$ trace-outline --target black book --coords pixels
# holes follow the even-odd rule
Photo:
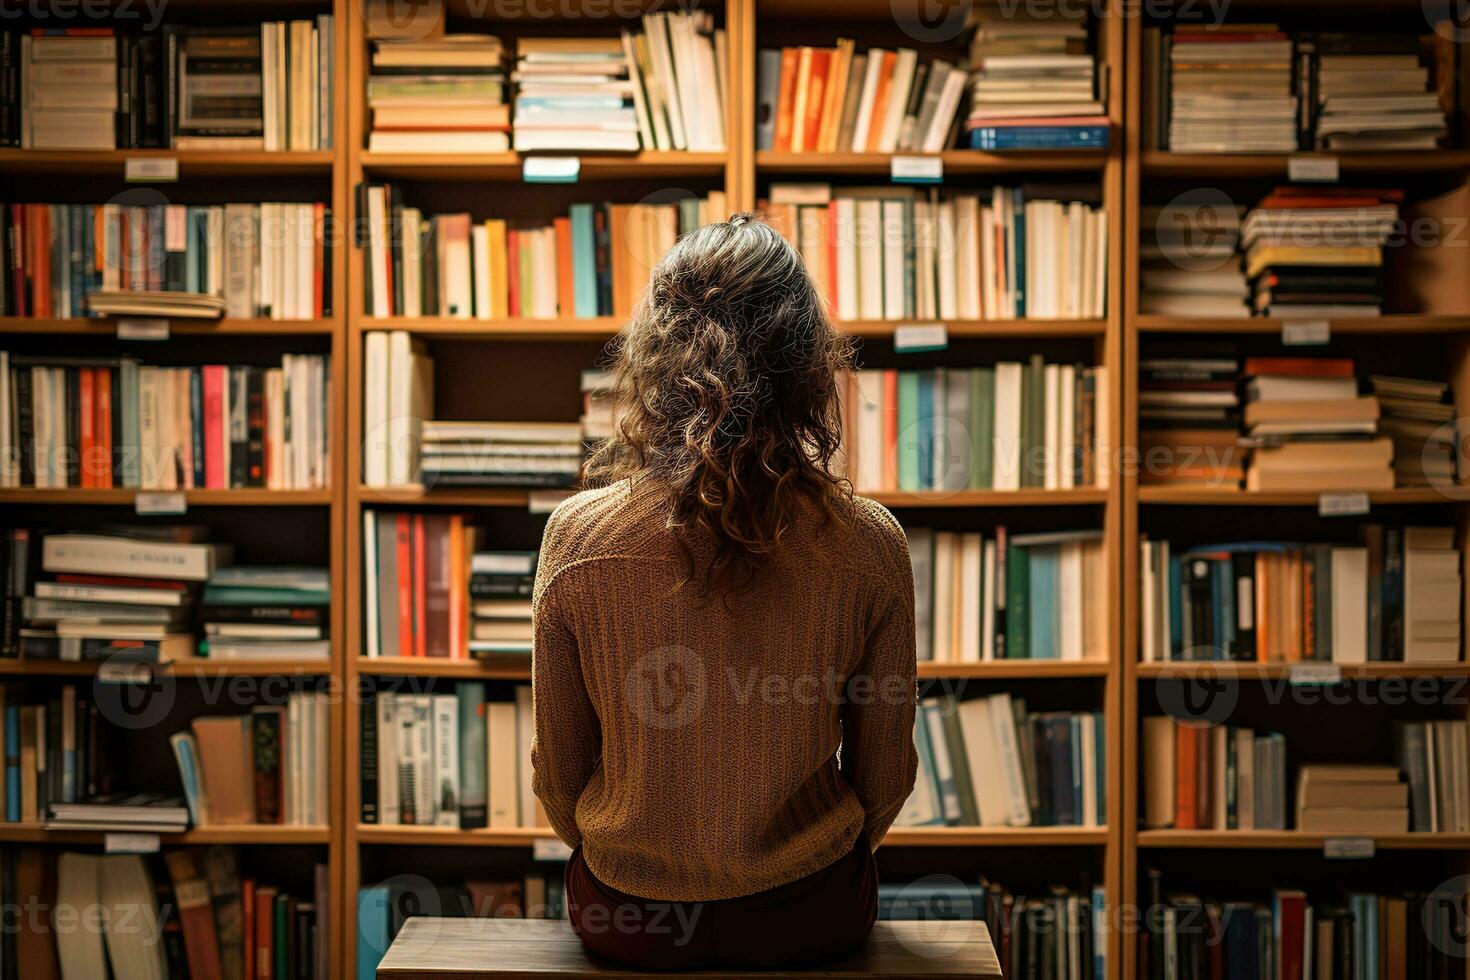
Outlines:
[[[598,293],[598,311],[600,315],[612,315],[614,311],[612,303],[610,222],[607,208],[603,205],[599,205],[594,208],[594,235],[595,263]]]
[[[163,38],[157,34],[146,34],[137,38],[136,64],[137,114],[140,118],[137,125],[138,146],[145,148],[160,148],[167,145],[166,139],[168,104]]]
[[[264,381],[263,372],[260,368],[245,368],[247,399],[247,485],[253,487],[265,487],[265,414],[263,385]]]
[[[205,468],[203,392],[202,391],[202,369],[196,366],[190,369],[190,395],[192,424],[190,433],[192,450],[194,487],[204,487],[206,479]]]
[[[34,463],[35,441],[35,421],[33,407],[32,371],[30,367],[12,365],[16,400],[17,449],[19,460],[21,486],[34,486],[36,482]]]
[[[392,302],[391,313],[395,316],[404,316],[404,299],[403,258],[404,248],[403,195],[401,186],[390,184],[385,186],[385,196],[387,200],[389,227],[388,243],[392,281]]]
[[[360,767],[360,821],[365,824],[375,824],[379,822],[378,796],[378,753],[375,692],[368,690],[365,694],[359,711]]]
[[[324,211],[324,244],[322,254],[322,317],[328,317],[332,316],[333,250],[332,243],[334,239],[333,213],[329,207]]]
[[[20,94],[18,88],[18,64],[19,58],[18,41],[19,35],[12,31],[0,32],[0,146],[18,146],[20,133]]]
[[[1247,608],[1236,607],[1235,639],[1230,651],[1232,659],[1253,662],[1256,658],[1256,636],[1255,625],[1257,618],[1255,607],[1254,571],[1255,555],[1247,552],[1236,552],[1231,555],[1232,567],[1232,579],[1235,587],[1236,603],[1247,603]]]
[[[115,81],[117,108],[115,116],[115,143],[118,148],[129,148],[133,146],[131,138],[132,101],[131,80],[129,65],[134,51],[133,38],[125,35],[115,39],[116,61],[116,72]]]
[[[229,487],[234,488],[249,487],[249,458],[248,369],[243,367],[230,367],[229,372],[230,410],[228,427],[230,442],[229,465]]]
[[[426,315],[437,316],[440,312],[438,288],[437,246],[438,234],[438,223],[432,220],[428,225],[427,241],[422,244],[421,262],[423,266],[421,308]]]
[[[218,605],[206,604],[201,608],[199,621],[209,623],[318,626],[324,625],[328,606],[288,606],[267,604],[261,605]]]
[[[80,373],[77,367],[67,367],[65,371],[65,389],[66,431],[64,464],[66,477],[66,485],[70,487],[80,486],[80,448],[81,444],[80,393]]]

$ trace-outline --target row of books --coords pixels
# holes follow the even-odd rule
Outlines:
[[[0,810],[6,822],[36,824],[49,820],[51,805],[106,798],[118,790],[117,780],[122,767],[120,731],[99,705],[92,689],[65,684],[41,701],[16,688],[0,688],[3,727],[0,731],[0,747],[5,764],[5,777],[0,789]]]
[[[1280,980],[1284,978],[1422,978],[1455,976],[1464,963],[1455,952],[1463,923],[1457,911],[1463,896],[1451,888],[1400,894],[1351,891],[1314,902],[1304,890],[1274,887],[1268,900],[1219,900],[1169,887],[1161,870],[1149,868],[1143,885],[1148,911],[1138,936],[1139,976],[1199,980],[1220,976],[1250,980]]]
[[[840,187],[819,183],[775,183],[758,206],[768,221],[799,249],[809,273],[839,320],[1097,318],[1104,316],[1107,297],[1107,215],[1098,205],[1096,187],[1065,185],[994,187],[989,197],[961,193],[940,198],[938,190],[887,185],[880,187]]]
[[[412,694],[378,690],[361,714],[361,822],[386,825],[442,826],[463,829],[546,826],[546,821],[531,790],[530,758],[533,723],[529,685],[516,686],[514,700],[489,700],[484,682],[457,682],[450,694]]]
[[[1203,26],[1148,27],[1144,31],[1143,63],[1146,147],[1181,152],[1281,152],[1316,149],[1343,151],[1434,149],[1446,135],[1446,114],[1457,111],[1454,46],[1438,35],[1285,31],[1276,24],[1254,22]]]
[[[309,151],[332,148],[335,33],[333,16],[323,14],[312,20],[265,22],[256,27],[165,26],[159,31],[139,35],[117,34],[111,28],[45,29],[0,34],[0,73],[15,101],[1,117],[0,145],[68,150],[162,147],[196,149]]]
[[[1070,661],[1107,659],[1109,619],[1104,603],[1108,578],[1101,532],[1088,531],[1015,534],[1000,525],[989,540],[979,532],[938,531],[920,527],[905,527],[914,574],[918,659],[940,662],[980,662],[1005,659],[1056,659]]]
[[[549,224],[512,227],[505,219],[473,220],[467,212],[424,217],[418,209],[405,206],[397,185],[360,185],[357,208],[366,233],[365,308],[374,316],[440,316],[463,319],[627,317],[644,290],[653,267],[683,234],[726,217],[725,193],[716,191],[703,198],[688,196],[674,203],[575,204]]]
[[[332,213],[323,203],[243,203],[212,206],[26,203],[0,206],[0,244],[4,265],[0,281],[0,310],[7,316],[58,318],[111,315],[137,315],[252,318],[283,320],[319,319],[331,315],[332,248],[327,243]]]
[[[170,736],[191,823],[198,827],[273,824],[307,826],[328,826],[328,731],[329,699],[324,692],[298,691],[290,693],[284,706],[256,706],[244,715],[194,717],[190,730]]]
[[[1151,828],[1238,830],[1286,830],[1288,825],[1286,737],[1278,733],[1259,733],[1247,728],[1219,725],[1206,728],[1193,721],[1179,721],[1165,714],[1143,718],[1144,826]]]
[[[277,490],[321,489],[330,485],[331,366],[327,355],[283,355],[278,368],[217,364],[183,367],[151,366],[131,357],[35,356],[0,352],[0,485],[15,487],[139,488],[148,490],[258,488]]]
[[[862,370],[847,375],[844,386],[844,447],[846,472],[858,491],[960,491],[968,489],[1065,489],[1108,485],[1110,465],[1107,368],[1068,364],[1046,364],[1039,353],[1026,362],[999,362],[990,367],[911,370]]]
[[[1261,662],[1329,662],[1348,664],[1387,661],[1414,663],[1454,662],[1461,659],[1460,552],[1454,545],[1454,529],[1447,527],[1388,527],[1375,523],[1360,527],[1360,544],[1341,544],[1246,541],[1173,548],[1168,540],[1140,541],[1142,650],[1144,661],[1191,660],[1239,660]]]
[[[916,920],[927,922],[970,919],[984,921],[1005,977],[1031,977],[1040,980],[1106,980],[1108,964],[1108,911],[1102,886],[1076,889],[1054,886],[1035,896],[1013,891],[982,876],[975,884],[936,876],[909,883],[879,883],[878,918],[885,920]]]
[[[200,618],[203,635],[199,648],[201,656],[222,659],[326,660],[330,657],[329,620],[331,598],[328,568],[293,566],[232,566],[218,569],[211,575],[201,595]]]
[[[915,787],[895,822],[900,826],[1066,826],[1101,827],[1106,825],[1106,741],[1101,712],[1030,712],[1025,700],[1001,693],[961,701],[952,696],[920,699],[914,736],[920,762]]]

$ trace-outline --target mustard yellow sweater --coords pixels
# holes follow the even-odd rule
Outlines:
[[[629,894],[657,900],[713,900],[751,894],[787,883],[829,865],[850,850],[863,830],[876,848],[913,787],[917,767],[912,732],[917,694],[912,574],[905,539],[897,521],[880,505],[858,497],[850,515],[821,525],[815,513],[800,519],[753,588],[724,601],[693,584],[673,590],[687,568],[650,484],[625,482],[575,495],[556,509],[546,527],[534,595],[534,790],[561,839],[577,846],[597,879]]]

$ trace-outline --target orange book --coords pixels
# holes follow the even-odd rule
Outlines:
[[[819,149],[819,137],[832,67],[836,52],[830,49],[813,49],[811,53],[806,95],[804,117],[801,123],[803,128],[802,147],[804,151],[815,152]]]
[[[96,389],[95,393],[96,411],[96,437],[100,446],[99,459],[99,480],[96,485],[103,488],[111,488],[113,484],[113,474],[112,459],[114,447],[112,437],[112,401],[111,369],[101,368],[96,371]]]
[[[629,266],[637,257],[641,250],[631,236],[637,233],[637,227],[633,220],[632,204],[609,204],[607,209],[610,249],[612,308],[615,315],[631,309],[632,299],[630,288]]]
[[[896,489],[898,485],[897,471],[898,404],[898,377],[896,369],[884,370],[882,410],[884,455],[883,464],[883,489],[887,490]]]
[[[773,141],[773,149],[777,151],[790,151],[792,144],[793,116],[799,57],[799,48],[782,48],[775,131]]]
[[[324,282],[325,218],[325,204],[318,202],[313,205],[313,317],[319,319],[323,318],[325,305],[324,299],[326,286]]]
[[[1175,759],[1176,774],[1175,779],[1175,828],[1182,830],[1199,829],[1198,819],[1199,747],[1201,730],[1175,721],[1176,744]]]
[[[46,205],[28,205],[29,212],[27,222],[32,231],[31,242],[33,308],[35,317],[45,318],[53,316],[50,265],[50,232],[49,211]]]
[[[397,557],[397,587],[399,615],[399,650],[402,656],[411,656],[414,649],[411,613],[414,593],[412,585],[411,562],[411,522],[409,514],[397,514],[395,518]]]
[[[570,217],[558,217],[553,220],[557,247],[557,282],[558,312],[560,316],[572,316],[575,312],[574,287],[574,265]]]
[[[413,655],[417,657],[427,656],[426,641],[427,586],[426,565],[425,519],[423,514],[414,514],[412,521],[412,536],[413,558],[412,562],[414,643]]]
[[[89,488],[96,486],[93,476],[95,463],[95,429],[94,370],[90,368],[83,368],[78,370],[78,409],[80,432],[80,457],[78,466],[80,487]]]
[[[1274,647],[1270,641],[1271,631],[1271,616],[1268,581],[1269,555],[1258,553],[1255,560],[1255,576],[1254,581],[1256,616],[1256,643],[1257,661],[1263,663],[1270,662],[1274,653]]]
[[[449,658],[454,659],[466,659],[468,652],[462,645],[465,634],[465,626],[467,617],[466,600],[468,585],[466,574],[467,559],[465,555],[464,516],[456,514],[450,516],[447,547],[449,556],[448,611],[448,624]]]
[[[275,965],[274,946],[274,913],[278,889],[274,887],[260,887],[255,890],[254,940],[255,946],[255,980],[272,980]]]
[[[881,148],[883,125],[887,112],[887,105],[890,96],[897,55],[890,50],[883,53],[882,65],[878,78],[869,126],[867,152],[879,152]]]
[[[839,125],[843,99],[851,67],[854,43],[847,39],[838,39],[836,49],[832,52],[831,65],[826,77],[826,91],[820,113],[816,140],[813,149],[822,152],[832,152],[835,146],[836,131]]]
[[[192,980],[221,980],[222,973],[212,900],[207,879],[199,867],[193,850],[179,849],[165,853],[165,861],[173,882],[177,914],[183,929],[187,962]]]
[[[1245,361],[1244,370],[1245,376],[1262,375],[1284,375],[1304,377],[1355,377],[1354,360],[1346,358],[1249,357]]]
[[[838,233],[837,224],[837,208],[829,204],[825,209],[826,220],[825,229],[825,243],[827,275],[826,277],[827,299],[829,314],[835,315],[838,301],[838,282],[839,268],[837,248]]]

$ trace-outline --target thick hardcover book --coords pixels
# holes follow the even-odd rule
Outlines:
[[[251,718],[252,740],[254,751],[254,792],[256,819],[258,823],[271,824],[282,822],[284,791],[282,752],[283,742],[283,710],[278,707],[258,707],[252,710]]]
[[[379,820],[378,793],[378,740],[377,713],[375,701],[376,692],[368,691],[359,712],[360,767],[360,821],[365,824],[377,824]]]

